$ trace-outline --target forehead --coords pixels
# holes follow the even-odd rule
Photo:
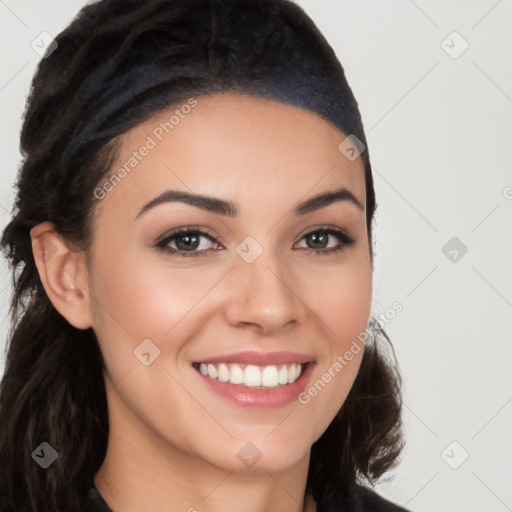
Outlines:
[[[120,138],[121,146],[117,161],[108,175],[121,174],[122,178],[111,187],[102,207],[115,206],[116,210],[137,209],[144,202],[168,188],[219,196],[236,201],[255,199],[273,204],[277,201],[283,202],[283,194],[293,201],[318,192],[342,186],[349,188],[364,205],[365,201],[364,169],[360,158],[351,161],[337,148],[347,135],[315,113],[278,102],[236,93],[223,93],[189,99],[162,111],[135,127]]]

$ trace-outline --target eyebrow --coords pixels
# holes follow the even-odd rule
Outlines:
[[[194,194],[183,191],[175,190],[167,190],[144,205],[137,214],[136,219],[140,217],[149,210],[160,204],[170,202],[180,202],[200,208],[211,213],[231,217],[236,217],[239,212],[237,204],[233,202],[209,196]],[[336,202],[345,201],[354,205],[360,210],[364,210],[364,205],[356,198],[354,194],[344,187],[341,187],[334,190],[318,194],[298,204],[293,211],[293,215],[303,215],[328,206]]]

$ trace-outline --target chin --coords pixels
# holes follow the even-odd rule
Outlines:
[[[260,441],[253,438],[253,440],[235,441],[230,441],[225,451],[219,453],[212,462],[217,466],[229,471],[241,473],[273,473],[287,470],[309,457],[311,446],[305,443],[304,446],[297,446],[297,443],[289,443],[293,436],[289,436],[286,446],[282,437],[276,438],[275,442],[270,442],[262,437]],[[236,449],[232,448],[236,445]]]

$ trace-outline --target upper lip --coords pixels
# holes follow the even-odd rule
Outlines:
[[[315,360],[312,356],[295,352],[286,351],[274,352],[268,352],[266,353],[251,351],[242,352],[227,354],[199,360],[198,363],[212,364],[221,363],[234,363],[247,364],[259,366],[278,365],[288,363],[299,363],[304,364]]]

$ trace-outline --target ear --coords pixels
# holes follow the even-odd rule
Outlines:
[[[56,309],[70,324],[79,329],[86,329],[92,326],[90,308],[90,299],[88,291],[88,272],[85,255],[82,251],[73,250],[71,244],[64,239],[56,230],[54,224],[46,221],[33,228],[30,232],[32,243],[32,249],[35,261],[41,281],[50,300]]]

